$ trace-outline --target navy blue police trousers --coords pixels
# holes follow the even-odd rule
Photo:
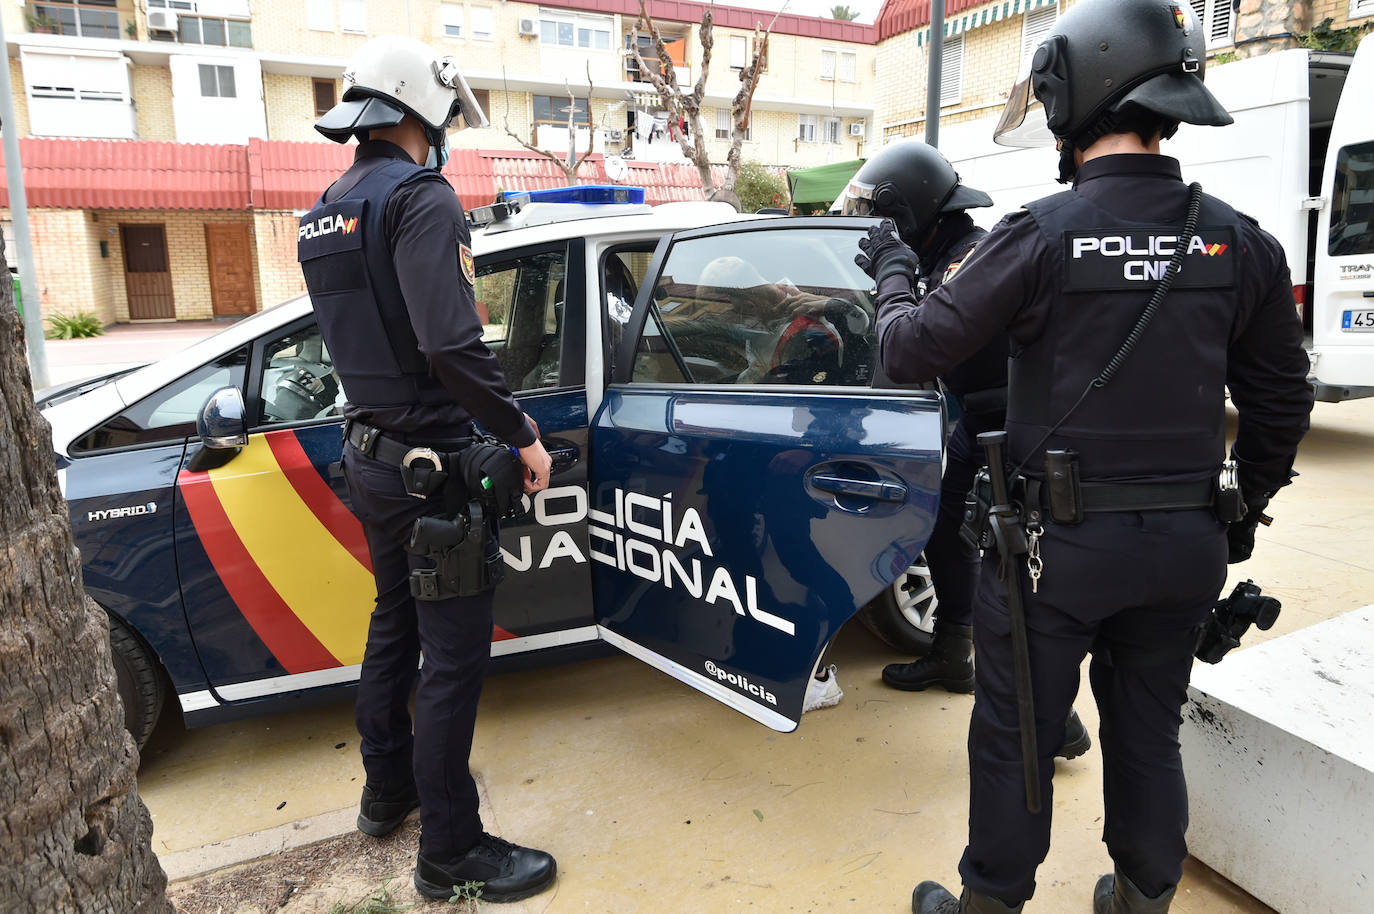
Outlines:
[[[482,834],[478,795],[469,764],[477,708],[491,650],[494,590],[475,596],[423,602],[412,597],[408,581],[412,568],[430,569],[432,562],[404,551],[416,518],[442,515],[442,498],[419,499],[406,493],[398,467],[365,456],[351,444],[346,444],[343,465],[353,510],[363,524],[378,589],[358,686],[355,713],[368,784],[403,784],[413,776],[421,804],[421,853],[434,860],[447,860],[468,850]],[[411,688],[415,688],[414,720],[408,709]]]
[[[1186,854],[1187,796],[1179,745],[1181,715],[1193,660],[1196,627],[1204,621],[1226,580],[1226,530],[1209,509],[1163,512],[1089,514],[1081,526],[1046,524],[1040,548],[1045,568],[1036,594],[1024,586],[1041,792],[1041,811],[1033,816],[1026,810],[1006,585],[998,576],[999,557],[991,550],[983,561],[974,617],[976,668],[975,703],[969,730],[970,786],[970,837],[959,868],[964,885],[1013,906],[1033,896],[1036,870],[1050,845],[1054,754],[1064,741],[1066,719],[1078,690],[1081,663],[1091,651],[1089,678],[1100,716],[1099,742],[1103,763],[1104,841],[1115,864],[1150,898],[1179,883]]]
[[[1004,413],[994,418],[965,414],[956,423],[947,443],[945,468],[942,477],[940,500],[936,520],[924,552],[938,600],[937,629],[941,623],[967,626],[972,625],[974,600],[977,591],[981,559],[977,549],[964,541],[960,534],[966,497],[973,485],[977,471],[986,462],[982,449],[977,445],[976,436],[982,432],[1001,429],[1004,424]]]

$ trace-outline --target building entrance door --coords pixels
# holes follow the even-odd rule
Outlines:
[[[175,318],[172,286],[164,227],[160,225],[120,225],[124,257],[126,287],[130,320],[165,320]]]
[[[205,226],[209,274],[213,311],[216,316],[234,316],[252,314],[257,310],[253,278],[252,254],[248,225],[208,224]]]

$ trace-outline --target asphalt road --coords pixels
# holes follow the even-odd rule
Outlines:
[[[882,664],[900,659],[854,623],[842,631],[832,651],[846,695],[839,707],[808,715],[794,734],[776,734],[625,656],[491,678],[484,693],[473,758],[490,831],[553,851],[561,864],[557,890],[512,908],[533,911],[693,912],[707,910],[906,912],[913,884],[927,877],[957,885],[956,864],[964,842],[967,810],[966,731],[972,696],[892,692],[877,679]],[[138,781],[155,821],[154,846],[174,878],[350,829],[363,776],[349,704],[341,705],[185,732],[174,709],[165,716],[148,747]],[[1252,576],[1285,605],[1273,631],[1250,633],[1249,646],[1374,602],[1374,473],[1374,400],[1319,405],[1297,465],[1302,476],[1273,503],[1274,526],[1262,530],[1254,559],[1233,569],[1230,583]],[[1054,842],[1031,911],[1087,911],[1094,880],[1111,866],[1101,841],[1100,758],[1096,750],[1058,768],[1054,796]],[[1270,910],[1200,865],[1190,864],[1173,910],[1181,912],[1261,912]],[[1077,707],[1094,734],[1098,715],[1085,687]]]

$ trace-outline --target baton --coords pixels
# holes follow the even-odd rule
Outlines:
[[[1011,636],[1018,717],[1027,809],[1032,814],[1039,814],[1041,807],[1035,717],[1021,575],[1017,560],[1028,552],[1026,533],[1019,512],[1010,502],[1005,461],[1006,431],[979,433],[976,439],[986,454],[993,499],[990,520],[1006,584]]]

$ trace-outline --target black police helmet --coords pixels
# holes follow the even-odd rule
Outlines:
[[[843,212],[848,215],[873,215],[893,219],[901,236],[917,247],[943,214],[994,205],[987,193],[962,185],[954,168],[935,148],[919,141],[902,141],[883,148],[865,162],[848,185]]]
[[[1204,85],[1206,35],[1194,10],[1185,0],[1081,0],[1060,19],[1033,55],[1030,74],[1013,91],[996,134],[999,142],[1022,146],[1013,134],[1021,125],[1032,94],[1044,107],[1047,127],[1055,137],[1083,149],[1114,129],[1114,117],[1134,105],[1159,117],[1166,124],[1165,136],[1171,136],[1178,122],[1215,126],[1229,125],[1234,120]]]

